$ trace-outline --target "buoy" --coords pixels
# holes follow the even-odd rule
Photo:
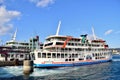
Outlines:
[[[33,72],[33,61],[31,60],[24,60],[23,67],[23,73],[25,74],[29,74]]]

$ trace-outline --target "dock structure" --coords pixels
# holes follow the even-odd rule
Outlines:
[[[23,67],[23,73],[25,74],[29,74],[33,72],[34,70],[33,65],[33,61],[31,60],[24,60]]]
[[[23,65],[23,61],[13,60],[15,61],[0,61],[0,67],[9,66],[19,66]]]

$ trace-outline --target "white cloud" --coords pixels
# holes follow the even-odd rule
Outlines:
[[[10,11],[6,10],[6,7],[4,6],[0,6],[0,35],[4,35],[10,31],[12,29],[13,25],[11,24],[10,23],[11,20],[19,16],[20,16],[21,13],[17,11]]]
[[[55,0],[29,0],[34,3],[35,3],[37,7],[46,7],[51,4],[53,4]]]
[[[108,29],[105,33],[105,35],[108,35],[112,33],[113,31],[111,28],[109,31]]]
[[[8,32],[13,28],[13,25],[11,24],[6,24],[8,25],[4,25],[0,26],[0,35],[4,35]]]

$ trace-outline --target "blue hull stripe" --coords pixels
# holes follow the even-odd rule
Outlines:
[[[34,67],[49,68],[50,66],[51,68],[54,67],[66,67],[79,66],[88,65],[92,64],[96,64],[101,63],[110,62],[112,60],[99,60],[101,61],[88,62],[82,62],[69,64],[34,64]]]

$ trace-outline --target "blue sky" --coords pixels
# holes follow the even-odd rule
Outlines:
[[[45,38],[50,35],[55,35],[59,20],[61,20],[61,23],[62,21],[59,35],[71,35],[77,37],[78,37],[82,34],[92,34],[91,29],[91,27],[94,27],[95,31],[95,34],[99,37],[106,40],[110,47],[120,47],[120,0],[0,0],[0,39],[3,42],[7,41],[11,39],[11,34],[13,34],[17,27],[18,30],[17,35],[17,40],[20,41],[28,41],[30,37],[35,37],[33,36],[39,35],[40,37],[40,41],[43,42],[44,42]]]

